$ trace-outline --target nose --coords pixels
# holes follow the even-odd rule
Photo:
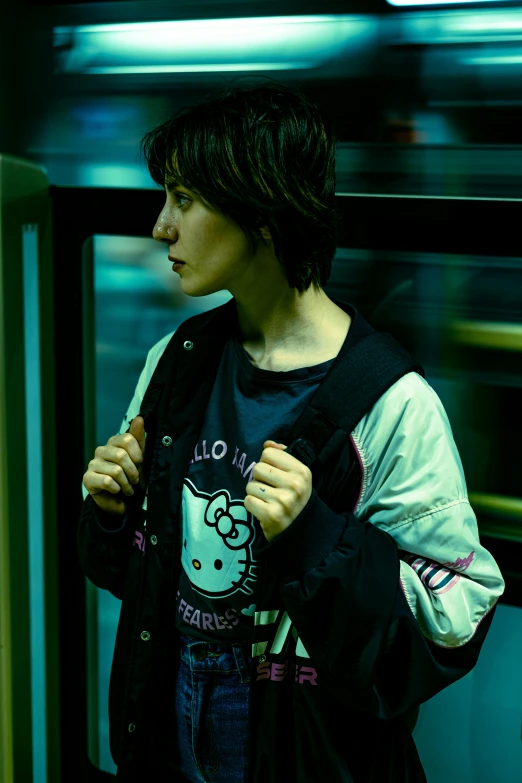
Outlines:
[[[169,220],[169,216],[167,210],[163,208],[153,228],[152,237],[157,241],[171,244],[175,242],[177,237],[176,234],[177,230],[172,220]]]

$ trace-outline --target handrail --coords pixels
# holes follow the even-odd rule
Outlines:
[[[469,500],[471,505],[476,513],[480,534],[489,536],[493,538],[522,542],[522,499],[499,495],[482,493],[469,493]],[[489,515],[488,519],[483,519],[482,514]]]
[[[454,320],[448,325],[447,330],[450,337],[455,342],[464,345],[510,351],[522,351],[522,325],[514,323],[494,322],[485,322],[469,320]]]

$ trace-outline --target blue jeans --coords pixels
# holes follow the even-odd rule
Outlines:
[[[181,757],[180,772],[192,783],[244,783],[249,747],[249,713],[248,706],[252,658],[246,654],[247,645],[237,644],[226,645],[201,641],[180,634],[180,663],[176,685],[176,713],[178,728],[178,740]]]

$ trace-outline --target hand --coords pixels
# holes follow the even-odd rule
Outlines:
[[[270,542],[291,525],[309,501],[312,491],[312,474],[310,469],[291,454],[285,454],[286,445],[267,440],[259,463],[254,466],[253,473],[254,480],[247,483],[246,488],[247,495],[244,500],[245,508],[259,520],[266,539]]]
[[[129,432],[111,436],[105,446],[96,447],[94,459],[89,462],[87,471],[83,477],[83,483],[99,507],[106,512],[123,516],[128,513],[138,502],[141,506],[146,490],[145,480],[142,471],[142,465],[145,452],[145,433],[143,416],[132,419]],[[131,485],[135,486],[137,492],[136,496]]]

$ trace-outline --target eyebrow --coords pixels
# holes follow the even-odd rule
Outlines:
[[[171,191],[180,188],[184,189],[190,192],[194,192],[191,189],[177,181],[173,179],[171,180],[167,179],[165,182],[165,186],[168,191]]]

